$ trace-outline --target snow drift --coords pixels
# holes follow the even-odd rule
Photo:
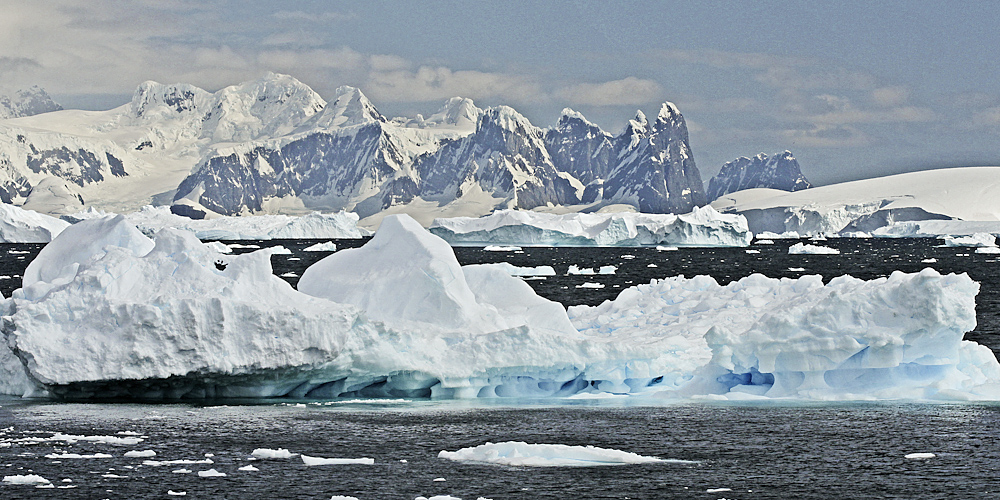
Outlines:
[[[367,246],[336,252],[304,271],[298,292],[271,272],[269,249],[236,256],[219,254],[187,232],[163,228],[151,240],[120,216],[79,222],[43,249],[25,272],[24,287],[3,303],[2,391],[14,394],[47,394],[63,398],[348,397],[557,397],[589,392],[684,398],[693,397],[1000,399],[1000,365],[989,349],[961,338],[974,327],[977,284],[965,275],[941,275],[932,270],[867,281],[842,276],[825,285],[818,276],[776,280],[756,275],[722,286],[709,277],[671,278],[624,290],[617,299],[595,307],[576,306],[568,309],[542,298],[501,266],[460,266],[449,245],[406,216],[389,216]]]
[[[752,238],[743,216],[719,214],[710,206],[693,209],[692,213],[682,215],[631,213],[572,213],[559,215],[528,211],[502,210],[481,218],[456,217],[435,219],[429,228],[431,232],[443,238],[453,245],[476,246],[497,244],[531,246],[648,246],[663,245],[686,246],[748,246]]]

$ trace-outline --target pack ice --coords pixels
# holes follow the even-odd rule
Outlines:
[[[500,210],[480,218],[459,217],[435,219],[429,228],[431,232],[443,238],[453,245],[480,246],[495,244],[533,246],[650,246],[663,245],[686,246],[748,246],[752,238],[743,215],[718,214],[711,206],[704,206],[682,215],[634,213],[570,213],[561,215],[519,210]]]
[[[499,266],[460,266],[447,242],[429,233],[407,216],[389,216],[367,245],[334,253],[303,272],[298,291],[273,275],[267,249],[237,256],[219,254],[187,232],[164,228],[149,239],[120,215],[76,223],[45,247],[24,273],[24,287],[3,303],[0,389],[5,393],[75,398],[108,397],[163,398],[252,397],[552,397],[576,395],[626,394],[638,397],[999,399],[1000,365],[989,349],[961,338],[975,326],[974,299],[979,286],[965,275],[940,275],[932,270],[867,281],[841,276],[824,285],[819,276],[776,280],[757,275],[723,286],[708,277],[669,278],[625,290],[614,302],[569,309],[537,296],[528,285]]]

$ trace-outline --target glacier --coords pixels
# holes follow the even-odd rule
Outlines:
[[[753,238],[742,215],[719,214],[710,205],[694,209],[691,213],[679,215],[624,212],[620,213],[569,213],[560,215],[538,212],[510,210],[499,210],[490,215],[478,218],[460,217],[435,219],[428,229],[453,245],[464,246],[509,245],[532,246],[650,246],[663,245],[686,246],[747,246]]]
[[[627,395],[652,401],[696,398],[885,399],[1000,399],[1000,364],[988,348],[961,338],[974,327],[977,284],[966,275],[942,275],[931,269],[867,281],[842,276],[824,284],[820,276],[774,280],[757,274],[723,286],[708,276],[668,278],[626,289],[614,300],[595,306],[564,307],[543,298],[501,266],[460,266],[449,244],[406,216],[389,216],[366,246],[334,252],[304,271],[297,291],[272,273],[269,248],[237,256],[218,253],[189,232],[164,228],[149,238],[122,216],[109,216],[75,223],[43,249],[24,273],[24,286],[3,302],[0,393],[72,399],[105,398],[167,399],[229,397],[393,397],[469,398]]]

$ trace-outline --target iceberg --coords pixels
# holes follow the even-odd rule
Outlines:
[[[403,215],[386,217],[376,235],[364,246],[331,254],[304,271],[297,291],[272,273],[269,248],[240,255],[223,255],[198,241],[193,233],[165,228],[149,239],[122,215],[84,221],[71,226],[41,251],[25,272],[24,286],[3,303],[1,368],[14,376],[2,387],[5,392],[70,399],[101,397],[155,399],[240,397],[351,398],[470,398],[628,395],[654,398],[953,399],[1000,399],[1000,366],[990,349],[961,338],[975,327],[976,284],[966,275],[942,275],[932,270],[865,281],[843,276],[824,284],[819,275],[780,280],[754,275],[723,286],[708,276],[668,278],[623,290],[617,298],[597,306],[564,307],[536,295],[525,282],[498,265],[460,266],[449,244]]]
[[[146,234],[150,235],[163,228],[171,228],[192,232],[201,240],[261,240],[284,239],[352,239],[361,238],[369,235],[368,231],[358,228],[359,215],[349,212],[341,212],[326,214],[315,212],[302,216],[274,215],[239,216],[222,216],[211,219],[192,219],[174,214],[165,206],[147,206],[133,213],[125,214],[126,219]],[[65,216],[64,219],[74,223],[79,221],[105,217],[111,214],[91,208],[87,211]]]
[[[50,241],[70,224],[59,219],[30,210],[26,210],[11,204],[0,203],[0,243],[46,243]]]
[[[996,239],[993,234],[985,233],[976,233],[966,236],[944,236],[945,247],[973,247],[978,248],[997,247]]]
[[[532,246],[650,246],[662,245],[685,246],[749,246],[752,236],[742,215],[719,214],[710,206],[704,206],[684,215],[632,213],[570,213],[561,215],[519,210],[501,210],[480,218],[459,217],[435,219],[428,230],[455,246],[480,246],[509,245]]]

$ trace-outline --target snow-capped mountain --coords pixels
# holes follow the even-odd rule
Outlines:
[[[709,203],[727,194],[747,189],[760,188],[766,188],[787,191],[796,191],[813,187],[801,172],[799,164],[790,151],[782,152],[771,156],[761,153],[752,158],[742,157],[726,163],[717,175],[710,180],[707,194]]]
[[[603,186],[603,198],[613,202],[630,204],[647,213],[684,213],[707,203],[700,174],[695,164],[688,140],[688,132],[684,118],[674,104],[668,102],[663,104],[654,123],[649,124],[644,114],[640,112],[613,141],[617,164],[608,176]]]
[[[63,110],[62,106],[53,101],[51,97],[42,89],[37,86],[33,86],[26,90],[18,90],[12,96],[4,95],[0,95],[0,119],[10,118],[25,117],[54,111]]]
[[[685,212],[705,203],[701,178],[691,156],[686,126],[676,106],[666,102],[654,123],[648,123],[641,112],[618,136],[607,133],[575,111],[566,109],[555,127],[543,130],[506,105],[481,110],[469,99],[454,97],[429,117],[386,118],[358,88],[341,87],[329,103],[304,84],[287,75],[268,74],[260,79],[211,92],[187,84],[142,83],[128,104],[106,112],[62,111],[0,121],[0,200],[22,205],[45,179],[51,178],[35,203],[57,213],[58,200],[114,211],[133,211],[146,204],[172,204],[175,213],[196,217],[261,213],[294,213],[313,210],[350,210],[365,218],[387,211],[434,212],[434,216],[483,215],[497,208],[532,208],[551,205],[584,208],[624,202],[646,212]]]

